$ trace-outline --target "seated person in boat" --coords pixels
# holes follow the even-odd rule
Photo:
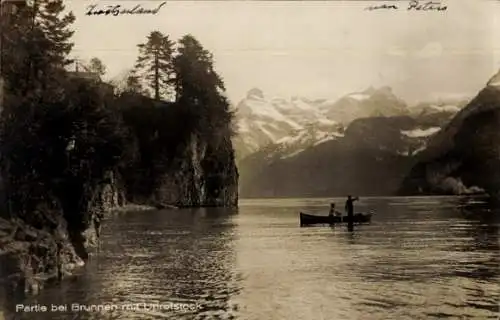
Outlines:
[[[330,207],[329,216],[342,216],[342,213],[335,210],[335,203],[331,203]]]

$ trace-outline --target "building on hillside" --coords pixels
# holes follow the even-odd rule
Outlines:
[[[109,96],[114,94],[114,87],[110,84],[103,82],[100,75],[98,73],[90,71],[86,67],[82,65],[76,60],[75,70],[68,72],[69,76],[87,80],[98,84],[102,91],[105,96]],[[82,67],[83,71],[80,70]]]
[[[70,71],[72,72],[69,72],[70,76],[71,76],[79,78],[84,79],[91,81],[100,82],[101,80],[100,76],[96,73],[90,72],[74,71]]]

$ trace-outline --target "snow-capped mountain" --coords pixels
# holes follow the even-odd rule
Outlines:
[[[308,100],[304,98],[296,97],[290,99],[274,98],[267,99],[261,90],[257,89],[253,89],[248,92],[247,97],[240,102],[236,107],[236,121],[238,134],[234,141],[238,156],[240,158],[257,151],[269,145],[285,143],[288,139],[295,140],[307,140],[324,139],[332,133],[337,132],[342,126],[335,121],[328,119],[319,107],[320,102]]]
[[[409,113],[406,103],[395,95],[390,87],[384,87],[377,89],[371,87],[364,91],[349,94],[334,102],[330,101],[323,102],[320,107],[328,118],[347,125],[355,119],[370,117],[385,116],[396,116],[405,115]]]
[[[265,147],[284,156],[305,149],[323,141],[335,139],[343,135],[344,128],[353,120],[366,117],[407,115],[409,111],[405,103],[394,95],[389,87],[385,87],[378,89],[370,88],[364,91],[349,94],[336,101],[322,100],[311,100],[300,97],[294,97],[290,99],[276,98],[268,99],[260,89],[253,89],[248,92],[247,97],[236,106],[236,119],[238,136],[234,140],[238,157],[242,158]]]
[[[266,158],[270,159],[276,157],[283,159],[292,157],[302,152],[307,149],[332,140],[337,140],[345,135],[343,126],[339,125],[330,129],[326,129],[312,125],[299,131],[294,132],[294,134],[283,138],[274,143],[267,145],[256,152],[259,154],[264,154]]]
[[[419,119],[425,120],[437,126],[441,124],[450,120],[456,114],[467,105],[469,99],[442,99],[435,101],[423,102],[409,108],[411,116],[421,118]]]

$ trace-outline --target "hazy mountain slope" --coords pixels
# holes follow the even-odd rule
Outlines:
[[[286,157],[263,150],[249,156],[239,163],[240,177],[240,191],[242,197],[309,196],[341,196],[350,193],[362,195],[384,195],[395,194],[414,163],[412,155],[422,150],[430,137],[439,129],[419,122],[418,119],[407,116],[397,117],[378,117],[358,119],[352,122],[345,131],[344,135],[332,140],[314,145],[296,154]]]
[[[497,194],[500,189],[500,90],[499,74],[489,81],[487,86],[463,109],[455,117],[445,128],[430,141],[429,146],[418,158],[418,162],[404,181],[400,190],[400,194],[416,194],[443,193],[450,194],[479,192],[484,189],[493,194]]]

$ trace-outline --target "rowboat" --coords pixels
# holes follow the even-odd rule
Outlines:
[[[319,224],[326,224],[345,223],[349,222],[349,216],[321,216],[308,214],[300,212],[300,225],[302,226],[306,225]],[[353,217],[353,223],[367,223],[371,221],[372,213],[356,213]]]

